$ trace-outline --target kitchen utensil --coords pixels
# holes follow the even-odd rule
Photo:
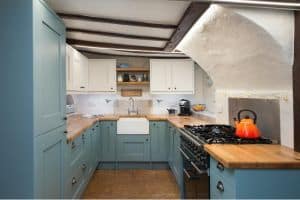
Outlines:
[[[123,82],[129,82],[130,78],[129,80],[129,74],[128,73],[124,73],[123,76]]]
[[[117,78],[118,83],[119,82],[123,82],[123,77],[120,73]]]
[[[132,74],[130,76],[130,82],[136,82],[137,80],[137,79],[136,75]]]
[[[236,136],[243,138],[253,139],[261,137],[260,136],[260,132],[256,124],[257,116],[255,112],[251,110],[247,109],[243,109],[238,112],[238,119],[234,118],[235,122],[236,130]],[[245,118],[241,119],[241,113],[243,113],[244,112],[248,112],[252,114],[253,115],[253,119],[246,115]]]
[[[171,109],[167,109],[169,115],[175,115],[176,113],[176,109],[170,108]]]

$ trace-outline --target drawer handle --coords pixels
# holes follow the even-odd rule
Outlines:
[[[82,163],[82,168],[84,171],[87,167],[85,163],[83,165]]]
[[[74,176],[72,179],[72,185],[76,184],[77,182],[76,178]]]
[[[220,192],[224,192],[224,186],[222,182],[220,181],[218,181],[216,188],[217,186],[217,188]]]
[[[224,165],[222,163],[218,162],[217,167],[220,171],[224,171]]]
[[[75,142],[72,142],[71,144],[71,148],[74,149],[76,146]]]
[[[86,87],[82,86],[81,85],[80,89],[84,89]]]
[[[190,161],[190,159],[186,153],[180,148],[179,149],[179,150],[184,157],[189,161]]]

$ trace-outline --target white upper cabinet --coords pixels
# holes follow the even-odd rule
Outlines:
[[[151,93],[156,94],[194,94],[194,64],[192,60],[182,59],[163,59],[165,60],[159,59],[150,59],[150,87]]]
[[[116,60],[114,59],[90,59],[89,62],[89,91],[92,92],[116,92]]]
[[[67,75],[67,90],[70,91],[84,92],[88,91],[88,84],[89,82],[88,77],[89,79],[88,72],[88,67],[89,59],[84,56],[76,50],[71,47],[71,46],[67,45],[66,67]]]

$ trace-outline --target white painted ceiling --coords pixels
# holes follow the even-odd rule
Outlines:
[[[173,25],[177,25],[190,3],[186,1],[154,0],[46,0],[50,7],[51,7],[58,13],[77,14],[94,17],[98,17],[142,22]],[[109,23],[88,21],[84,20],[63,18],[67,28],[76,28],[88,30],[117,33],[141,36],[146,36],[166,38],[170,38],[175,28],[158,28],[138,26],[125,25]],[[69,32],[67,35],[68,38],[73,39],[109,43],[124,45],[130,45],[150,47],[157,47],[162,48],[166,45],[167,41],[161,41],[116,37],[75,32]]]

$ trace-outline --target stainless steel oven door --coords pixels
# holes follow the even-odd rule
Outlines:
[[[183,149],[179,148],[183,158],[183,164],[184,184],[184,198],[187,199],[208,199],[209,197],[209,177],[206,171],[203,171],[198,168],[194,161],[191,160],[189,156],[185,153]]]

